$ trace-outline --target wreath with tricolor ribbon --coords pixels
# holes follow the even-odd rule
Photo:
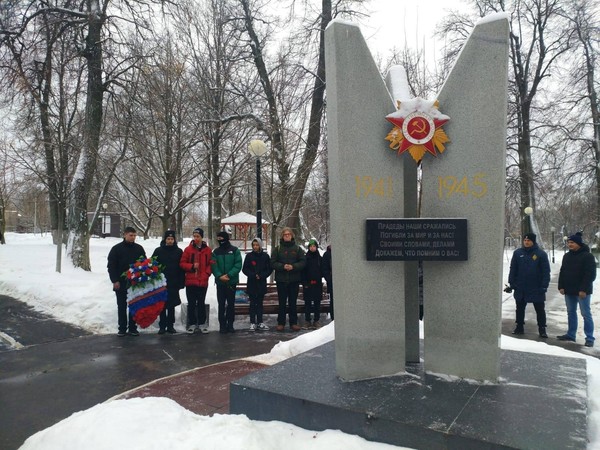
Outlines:
[[[142,328],[146,328],[153,323],[162,311],[167,300],[166,278],[162,272],[164,268],[158,262],[156,257],[147,258],[142,256],[136,260],[124,274],[128,281],[127,297],[127,301],[130,312],[135,322]]]

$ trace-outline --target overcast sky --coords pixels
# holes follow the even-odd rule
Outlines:
[[[436,25],[450,10],[467,10],[466,2],[461,0],[371,0],[369,8],[372,12],[371,17],[361,25],[363,34],[373,52],[385,53],[394,47],[403,48],[406,41],[411,48],[424,48],[428,58],[432,58],[441,48],[441,43],[436,43],[433,36]]]

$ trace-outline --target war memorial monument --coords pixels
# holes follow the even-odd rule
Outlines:
[[[500,349],[509,37],[509,21],[504,14],[483,18],[473,30],[436,99],[410,98],[400,69],[395,69],[383,80],[357,25],[335,20],[326,30],[329,184],[336,314],[334,341],[231,383],[230,411],[259,420],[282,420],[311,430],[338,429],[371,440],[420,449],[585,449],[587,441],[586,361]],[[424,339],[419,340],[418,260],[423,266]],[[417,218],[417,161],[422,164],[422,207]]]

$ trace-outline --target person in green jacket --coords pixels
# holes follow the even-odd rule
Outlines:
[[[274,248],[271,255],[271,265],[275,273],[275,280],[277,284],[278,302],[279,302],[277,331],[283,331],[286,323],[286,303],[289,304],[289,319],[290,329],[297,332],[301,329],[298,325],[297,308],[297,300],[302,273],[306,262],[306,256],[304,251],[295,243],[295,237],[291,228],[286,227],[282,229],[280,245]]]
[[[242,258],[239,249],[231,244],[229,234],[224,231],[217,233],[217,239],[219,246],[213,250],[211,265],[212,273],[215,278],[217,290],[218,312],[218,317],[221,333],[235,332],[233,325],[235,318],[235,298],[236,286],[239,280],[239,273],[242,268]]]

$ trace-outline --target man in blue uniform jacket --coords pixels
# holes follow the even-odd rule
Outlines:
[[[514,296],[516,304],[516,327],[512,334],[524,334],[525,312],[527,303],[533,303],[536,313],[539,336],[547,339],[545,305],[546,293],[550,279],[550,267],[547,254],[539,248],[536,242],[536,233],[526,233],[523,239],[523,246],[514,252],[511,260],[509,276],[509,288],[505,291],[510,292],[514,291]]]

